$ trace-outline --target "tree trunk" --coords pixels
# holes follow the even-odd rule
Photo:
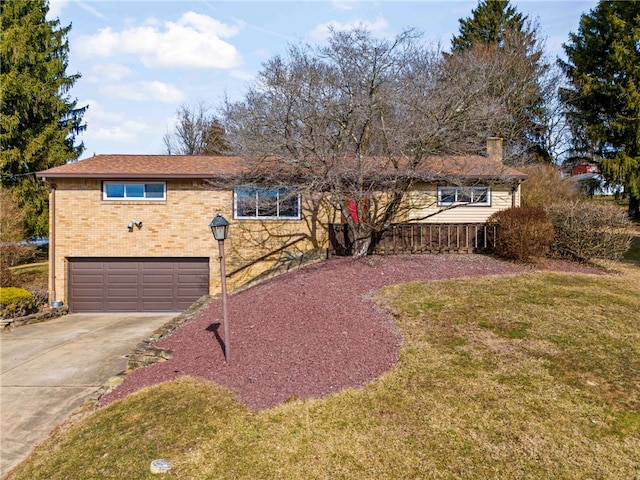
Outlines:
[[[630,194],[629,199],[629,204],[628,213],[630,218],[634,220],[640,220],[640,199]]]
[[[368,236],[364,238],[357,238],[354,243],[353,252],[353,258],[360,258],[368,255],[369,247],[371,243],[371,236]]]

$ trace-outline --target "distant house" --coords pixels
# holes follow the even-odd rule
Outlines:
[[[234,289],[277,264],[310,252],[325,254],[329,244],[329,226],[340,221],[340,215],[333,211],[313,209],[308,198],[292,189],[240,184],[245,162],[238,157],[144,155],[99,155],[37,173],[50,186],[50,300],[64,301],[72,311],[181,311],[203,294],[214,294],[220,290],[218,251],[208,224],[220,212],[231,222],[230,235],[226,243],[229,286]],[[458,225],[483,223],[494,212],[520,204],[520,184],[526,175],[501,164],[501,142],[494,142],[491,156],[435,157],[426,162],[418,177],[424,176],[407,196],[408,208],[398,222]]]
[[[624,191],[623,185],[611,185],[603,176],[600,171],[600,167],[597,163],[581,162],[571,168],[571,178],[579,189],[588,195],[601,195],[610,196],[620,194]]]
[[[596,163],[581,162],[572,167],[571,172],[571,176],[575,176],[587,174],[592,174],[601,172],[600,171],[599,167]]]

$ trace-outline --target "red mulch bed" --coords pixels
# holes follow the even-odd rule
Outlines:
[[[222,346],[223,337],[221,301],[213,301],[195,318],[158,343],[158,347],[174,350],[173,359],[131,372],[122,385],[102,398],[101,405],[105,405],[142,388],[186,375],[213,381],[236,392],[239,399],[253,409],[266,409],[293,398],[319,398],[349,387],[360,387],[372,381],[390,368],[397,359],[402,340],[400,333],[389,316],[379,310],[369,299],[372,292],[386,285],[418,280],[425,281],[484,275],[515,274],[532,268],[481,255],[416,255],[412,256],[377,256],[356,260],[349,258],[336,258],[283,275],[228,297],[231,344],[231,363],[225,364]],[[595,269],[573,263],[553,261],[546,264],[545,268],[564,271],[598,273]]]

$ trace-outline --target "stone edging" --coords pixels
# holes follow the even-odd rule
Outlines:
[[[0,329],[9,331],[13,328],[19,326],[43,322],[44,321],[60,317],[68,314],[68,306],[64,306],[53,309],[46,308],[41,312],[21,317],[0,319]]]

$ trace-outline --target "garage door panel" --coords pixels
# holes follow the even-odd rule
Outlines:
[[[178,290],[179,297],[193,297],[197,295],[202,296],[202,289],[197,287],[180,287]]]
[[[139,302],[134,300],[126,301],[122,300],[110,299],[105,302],[104,310],[108,312],[122,312],[141,311],[139,307]]]
[[[175,290],[171,288],[162,288],[144,287],[142,291],[142,299],[169,299],[173,298],[174,294],[175,294]],[[179,296],[183,296],[181,292],[178,292]]]
[[[144,284],[161,284],[172,285],[174,282],[174,276],[171,274],[164,274],[166,273],[157,274],[145,273],[142,276]]]
[[[209,277],[209,267],[208,258],[91,258],[69,258],[69,304],[72,311],[103,311],[114,312],[137,311],[179,311],[189,307],[195,300],[208,293]]]
[[[98,285],[104,285],[104,277],[102,274],[86,273],[77,273],[76,278],[81,284],[85,285],[89,284]]]
[[[106,278],[106,284],[118,284],[137,285],[139,280],[137,273],[130,274],[126,274],[111,272],[113,273],[107,273]]]
[[[79,312],[100,312],[105,311],[104,304],[100,299],[96,301],[83,301],[75,302],[74,307]]]
[[[179,274],[196,275],[200,274],[201,275],[208,275],[208,265],[206,270],[203,266],[190,264],[184,264],[182,265],[176,265],[176,269]]]
[[[147,271],[172,270],[177,262],[171,261],[157,261],[154,263],[150,263],[141,266],[141,269]]]
[[[181,272],[177,273],[177,277],[180,282],[193,282],[197,283],[202,282],[206,280],[208,281],[208,272],[204,274],[198,271],[191,273],[187,273]]]
[[[117,298],[122,299],[133,298],[137,297],[137,293],[130,288],[116,287],[110,287],[106,289],[105,294],[106,298]],[[136,289],[137,291],[137,286]]]
[[[74,269],[75,272],[84,272],[82,271],[92,272],[95,270],[95,266],[94,262],[89,262],[91,263],[79,263],[75,264]]]
[[[94,288],[86,287],[84,288],[79,288],[75,290],[79,294],[80,298],[102,298],[104,295],[104,288]]]

